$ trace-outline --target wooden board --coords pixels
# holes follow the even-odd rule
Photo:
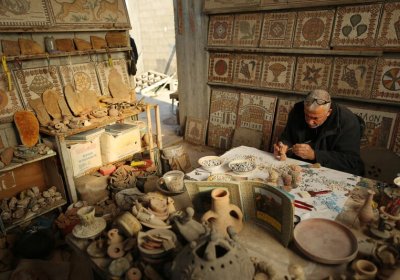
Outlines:
[[[229,8],[238,8],[251,7],[258,6],[260,2],[260,0],[233,0],[229,1],[209,0],[205,0],[204,3],[204,10],[207,11],[221,10]]]
[[[71,39],[55,39],[55,42],[56,48],[58,51],[67,52],[75,51],[74,41]]]
[[[44,51],[43,47],[33,40],[21,38],[19,38],[18,41],[21,53],[21,54],[25,55],[29,55],[44,54],[45,51]]]
[[[263,23],[260,42],[260,47],[289,48],[292,46],[292,41],[295,28],[296,16],[297,12],[284,12],[282,13],[265,13]]]
[[[239,54],[235,56],[234,71],[234,76],[233,81],[235,84],[239,84],[255,86],[259,86],[260,84],[262,64],[263,58],[261,55],[243,54]]]
[[[229,46],[232,41],[233,29],[234,15],[214,15],[210,16],[208,34],[208,46]]]
[[[60,98],[60,94],[50,88],[43,93],[42,97],[43,103],[49,115],[53,117],[53,119],[56,119],[61,120],[62,118],[61,111],[58,104],[58,99]]]
[[[85,40],[78,38],[74,38],[74,43],[78,51],[87,51],[92,49],[92,44],[89,42]]]
[[[296,57],[292,56],[264,56],[263,71],[261,81],[261,86],[263,87],[277,89],[288,89],[288,90],[292,88],[293,80],[294,69]]]
[[[125,31],[119,32],[121,31],[111,31],[106,33],[105,37],[108,47],[112,48],[125,47],[129,46],[129,42],[127,34],[127,32]]]
[[[261,26],[263,18],[263,13],[253,13],[249,14],[235,14],[233,37],[232,43],[234,46],[249,47],[256,47],[258,46],[261,29]]]
[[[229,83],[232,82],[233,76],[233,71],[234,55],[227,53],[210,53],[209,60],[208,81],[213,82]]]
[[[33,99],[29,100],[29,104],[36,114],[36,116],[41,126],[47,126],[51,120],[50,116],[46,110],[46,109],[41,98],[35,98],[37,99]]]
[[[79,96],[75,91],[72,85],[71,84],[67,84],[64,88],[64,94],[66,98],[68,104],[71,110],[75,116],[79,116],[84,110],[82,102],[82,100],[80,100]]]
[[[20,55],[20,49],[18,41],[5,40],[1,40],[2,47],[2,51],[4,55],[9,56],[16,56]]]
[[[333,62],[333,58],[329,57],[297,57],[297,63],[295,76],[294,89],[295,91],[308,92],[315,89],[323,89],[328,90]]]

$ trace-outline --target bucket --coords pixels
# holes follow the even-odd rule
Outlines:
[[[166,158],[170,159],[176,157],[178,157],[184,154],[184,150],[183,146],[179,144],[180,145],[176,145],[168,147],[163,149],[163,153]]]

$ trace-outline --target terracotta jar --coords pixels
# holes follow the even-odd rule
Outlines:
[[[117,229],[112,229],[107,232],[108,239],[108,243],[111,244],[121,243],[124,239],[119,233],[119,230]]]
[[[352,267],[355,273],[355,279],[375,279],[378,270],[375,264],[367,260],[360,259],[353,262]]]
[[[227,237],[227,227],[232,226],[236,232],[240,232],[243,227],[243,214],[239,207],[229,203],[229,193],[226,189],[220,188],[216,188],[211,192],[212,204],[211,210],[210,210],[203,215],[202,220],[204,222],[209,222],[212,228],[219,232],[219,233]]]
[[[138,268],[132,267],[126,272],[125,277],[125,279],[128,280],[141,280],[142,276],[142,275],[141,271]]]
[[[358,217],[361,225],[363,225],[371,223],[374,219],[374,212],[372,207],[373,197],[375,193],[374,191],[370,190],[368,190],[368,196],[364,203],[364,204],[360,209],[358,213]]]

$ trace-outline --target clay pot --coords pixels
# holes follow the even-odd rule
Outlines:
[[[124,240],[123,236],[120,235],[118,229],[112,229],[107,232],[108,239],[108,244],[115,244],[120,243]]]
[[[112,245],[111,243],[107,249],[107,253],[109,257],[113,259],[117,259],[123,257],[125,253],[124,248],[124,247],[123,243],[113,243]]]
[[[360,209],[358,213],[358,217],[361,224],[362,225],[368,224],[372,222],[374,219],[374,212],[372,207],[373,197],[375,193],[374,191],[370,190],[368,190],[368,196],[364,203],[364,204]]]
[[[240,232],[243,228],[243,214],[239,207],[229,203],[229,192],[225,189],[220,188],[216,188],[211,192],[212,204],[211,210],[210,210],[203,215],[202,220],[204,222],[209,222],[212,228],[216,230],[224,236],[227,236],[227,227],[232,226],[236,232]]]
[[[95,208],[92,206],[81,207],[77,212],[77,214],[80,220],[82,225],[87,226],[92,225],[95,219]]]
[[[128,212],[124,212],[121,216],[118,217],[116,221],[117,223],[126,234],[130,236],[135,236],[140,231],[142,227],[138,219]]]
[[[140,270],[138,268],[132,267],[126,272],[125,276],[125,280],[141,280],[142,276],[142,274]]]
[[[353,262],[352,267],[355,272],[357,278],[354,279],[367,279],[365,280],[371,279],[375,279],[378,270],[375,264],[367,260],[360,259]]]

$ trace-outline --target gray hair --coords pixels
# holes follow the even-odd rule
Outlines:
[[[330,108],[331,104],[331,98],[329,93],[325,90],[320,89],[316,89],[312,91],[306,96],[304,103],[304,106],[308,109],[312,111],[320,107],[324,108],[327,112]],[[322,102],[324,104],[318,104],[318,102]]]

